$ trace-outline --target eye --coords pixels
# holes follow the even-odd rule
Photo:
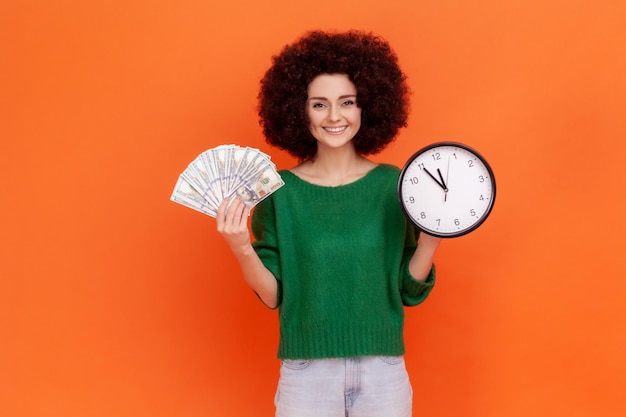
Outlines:
[[[342,102],[342,106],[347,106],[345,107],[351,106],[356,104],[355,101],[356,100],[349,99]]]
[[[317,109],[321,109],[327,106],[324,103],[320,102],[316,102],[312,104],[312,108]]]

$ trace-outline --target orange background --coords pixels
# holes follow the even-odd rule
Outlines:
[[[286,0],[229,2],[156,0],[151,1],[3,0],[0,7],[0,182],[2,192],[0,226],[0,414],[9,417],[123,417],[270,416],[277,375],[277,326],[275,312],[265,309],[243,282],[236,264],[210,218],[168,201],[178,174],[203,150],[225,143],[253,146],[270,153],[279,168],[289,168],[294,161],[263,142],[255,111],[258,82],[274,53],[308,29],[369,29],[381,34],[394,45],[414,92],[410,127],[377,159],[401,166],[418,147],[440,140],[457,140],[475,147],[491,162],[499,186],[494,212],[479,230],[462,238],[445,241],[437,255],[439,282],[425,305],[407,311],[407,361],[415,393],[415,415],[460,417],[545,416],[622,416],[626,414],[625,258],[624,251],[625,214],[626,98],[626,5],[617,1],[484,0],[295,2]]]

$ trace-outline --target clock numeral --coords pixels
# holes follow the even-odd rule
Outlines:
[[[438,226],[442,225],[441,224],[441,219],[436,219],[437,225]]]
[[[468,165],[470,168],[474,166],[474,162],[475,161],[471,160],[466,161],[468,162]]]
[[[455,160],[457,160],[458,159],[456,153],[451,154],[454,156]]]
[[[455,219],[454,222],[455,225],[458,226],[460,225],[460,223],[459,219]]]
[[[425,167],[424,163],[419,163],[418,166],[420,170],[424,170],[425,168]]]
[[[433,160],[438,161],[436,160],[441,160],[441,154],[439,152],[435,152],[432,156]]]
[[[422,211],[420,214],[420,216],[422,219],[426,219],[427,216],[426,216],[425,212]]]
[[[476,211],[474,209],[470,209],[470,215],[472,216],[476,216]]]
[[[411,198],[410,196],[408,200],[411,204],[415,203],[415,199],[412,195]]]
[[[485,177],[481,175],[477,178],[479,178],[479,182],[483,183],[484,181],[485,183]]]
[[[417,177],[413,177],[408,180],[414,185],[418,184],[419,181]]]
[[[481,194],[479,198],[480,201],[484,201],[485,199],[483,195]]]

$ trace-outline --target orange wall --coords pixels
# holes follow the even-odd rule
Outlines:
[[[415,391],[415,415],[444,417],[561,416],[625,416],[626,350],[624,295],[626,291],[624,172],[626,87],[626,7],[623,2],[604,0],[451,1],[361,0],[295,2],[286,0],[225,2],[157,0],[150,1],[4,0],[0,5],[0,204],[0,411],[6,417],[121,417],[270,416],[277,373],[275,312],[266,310],[245,285],[211,218],[168,201],[178,173],[200,152],[224,142],[258,147],[271,154],[280,169],[294,161],[263,143],[255,112],[258,81],[276,51],[309,28],[372,29],[394,44],[414,90],[412,118],[396,143],[375,159],[402,165],[417,148],[438,140],[457,140],[474,146],[490,160],[498,182],[498,197],[491,217],[476,233],[444,243],[437,257],[439,282],[427,303],[407,313],[408,362]]]

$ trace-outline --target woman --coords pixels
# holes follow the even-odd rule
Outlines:
[[[404,349],[403,330],[405,305],[417,305],[427,297],[434,283],[433,257],[441,240],[424,234],[417,245],[413,229],[404,217],[397,198],[397,186],[400,170],[395,166],[375,163],[366,157],[380,151],[395,138],[400,128],[406,126],[409,90],[395,54],[386,41],[372,34],[354,31],[339,33],[313,31],[287,46],[276,56],[261,82],[259,97],[259,116],[267,141],[298,158],[299,164],[289,170],[279,171],[286,185],[256,206],[252,218],[253,244],[247,225],[249,210],[241,200],[235,199],[227,211],[228,200],[222,204],[217,214],[217,225],[240,264],[245,280],[268,307],[279,309],[281,374],[275,400],[277,417],[327,417],[340,416],[403,417],[411,415],[412,392],[403,359]]]

